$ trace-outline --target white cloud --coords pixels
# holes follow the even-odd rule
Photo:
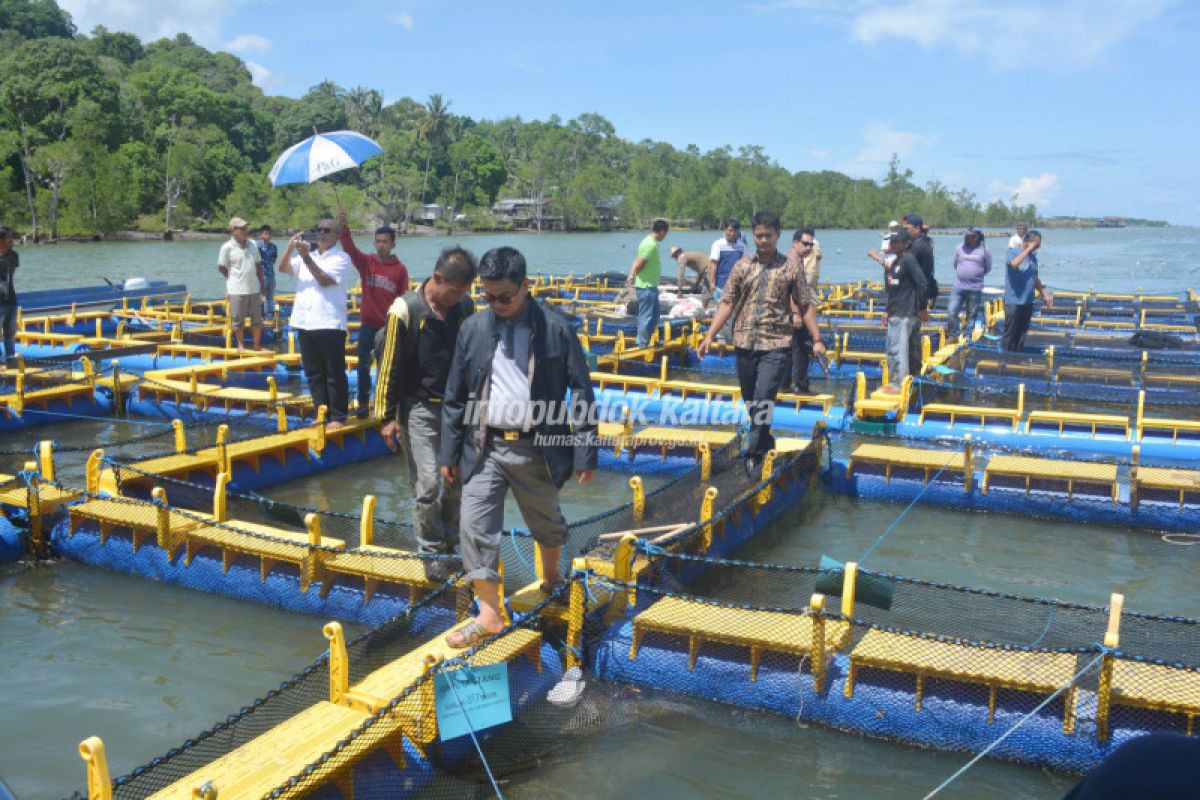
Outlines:
[[[989,187],[989,191],[1001,199],[1006,201],[1015,194],[1019,203],[1026,204],[1035,204],[1040,208],[1044,206],[1050,206],[1061,189],[1059,178],[1055,173],[1043,173],[1037,176],[1022,176],[1016,185],[1008,184],[998,179],[992,181]]]
[[[271,71],[262,65],[252,61],[246,61],[244,63],[251,75],[252,81],[257,87],[264,88],[276,82],[276,79]]]
[[[895,154],[902,162],[920,148],[936,141],[937,136],[915,132],[896,130],[883,123],[871,122],[865,127],[863,135],[863,146],[855,158],[844,166],[844,171],[853,176],[877,178],[881,177],[887,164]]]
[[[408,31],[413,30],[414,24],[414,19],[409,13],[399,12],[392,15],[391,18],[392,22]]]
[[[70,13],[78,29],[83,32],[90,32],[95,25],[104,25],[110,30],[132,32],[147,41],[163,38],[171,38],[183,31],[204,47],[215,48],[220,46],[222,25],[247,0],[187,0],[183,2],[167,0],[60,0],[59,5]]]
[[[781,0],[749,6],[758,13],[789,11],[846,24],[853,40],[870,45],[909,41],[927,49],[948,48],[969,59],[979,59],[999,69],[1024,67],[1078,70],[1096,64],[1105,52],[1134,34],[1138,26],[1160,17],[1175,0],[1063,0],[1051,4],[1037,0],[1014,0],[1010,2],[951,0],[844,0]]]
[[[265,37],[255,34],[243,34],[224,44],[224,50],[234,53],[262,55],[270,51],[274,44]]]

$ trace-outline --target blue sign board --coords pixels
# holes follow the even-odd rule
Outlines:
[[[435,702],[440,739],[448,740],[509,722],[512,718],[509,690],[507,662],[479,667],[467,667],[441,672],[435,675]]]

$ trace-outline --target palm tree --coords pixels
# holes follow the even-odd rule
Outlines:
[[[425,141],[427,148],[427,157],[421,191],[421,200],[424,202],[434,145],[444,139],[449,118],[449,109],[450,103],[444,100],[441,94],[432,94],[425,105],[424,114],[417,127],[417,133]]]

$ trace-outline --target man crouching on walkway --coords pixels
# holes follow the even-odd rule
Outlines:
[[[380,432],[391,451],[402,447],[407,463],[409,481],[413,494],[413,524],[421,555],[452,555],[458,538],[461,483],[441,480],[437,466],[440,449],[442,401],[460,327],[475,310],[469,291],[477,271],[474,256],[460,247],[448,247],[440,254],[431,277],[417,288],[391,303],[376,351],[380,353],[375,406],[376,415],[384,421]],[[452,572],[450,559],[429,559],[425,561],[426,578],[441,584]]]
[[[581,483],[589,482],[597,465],[596,422],[593,416],[594,398],[587,363],[574,331],[564,317],[530,297],[524,255],[511,247],[502,247],[485,252],[478,267],[489,309],[468,318],[460,329],[443,401],[440,470],[445,481],[463,480],[459,545],[464,568],[479,601],[479,615],[446,638],[451,647],[464,648],[476,645],[504,627],[499,597],[499,550],[507,492],[512,489],[523,518],[541,550],[542,591],[548,593],[562,580],[559,563],[568,528],[559,505],[559,491],[574,471]]]

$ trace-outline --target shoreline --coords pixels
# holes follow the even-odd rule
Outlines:
[[[172,231],[169,236],[165,233],[134,230],[123,230],[104,234],[63,236],[56,239],[45,239],[35,242],[18,236],[16,242],[19,247],[50,246],[61,244],[86,244],[188,241],[223,241],[230,236],[226,232],[207,230],[188,230]],[[636,233],[643,229],[627,228],[604,230],[548,230],[540,231],[533,229],[456,229],[415,227],[403,232],[397,231],[397,239],[442,236],[482,236],[504,234],[522,235],[567,234],[591,235],[607,233]],[[1041,225],[1046,230],[1086,230],[1099,231],[1141,229],[1153,230],[1170,229],[1189,230],[1191,226],[1126,226],[1122,228],[1111,228],[1092,226],[1065,226]],[[949,228],[931,229],[930,236],[958,236],[964,231]],[[703,228],[672,226],[672,232],[706,232]],[[351,229],[354,236],[369,236],[373,234],[373,228]],[[853,228],[822,228],[822,231],[874,230]]]

